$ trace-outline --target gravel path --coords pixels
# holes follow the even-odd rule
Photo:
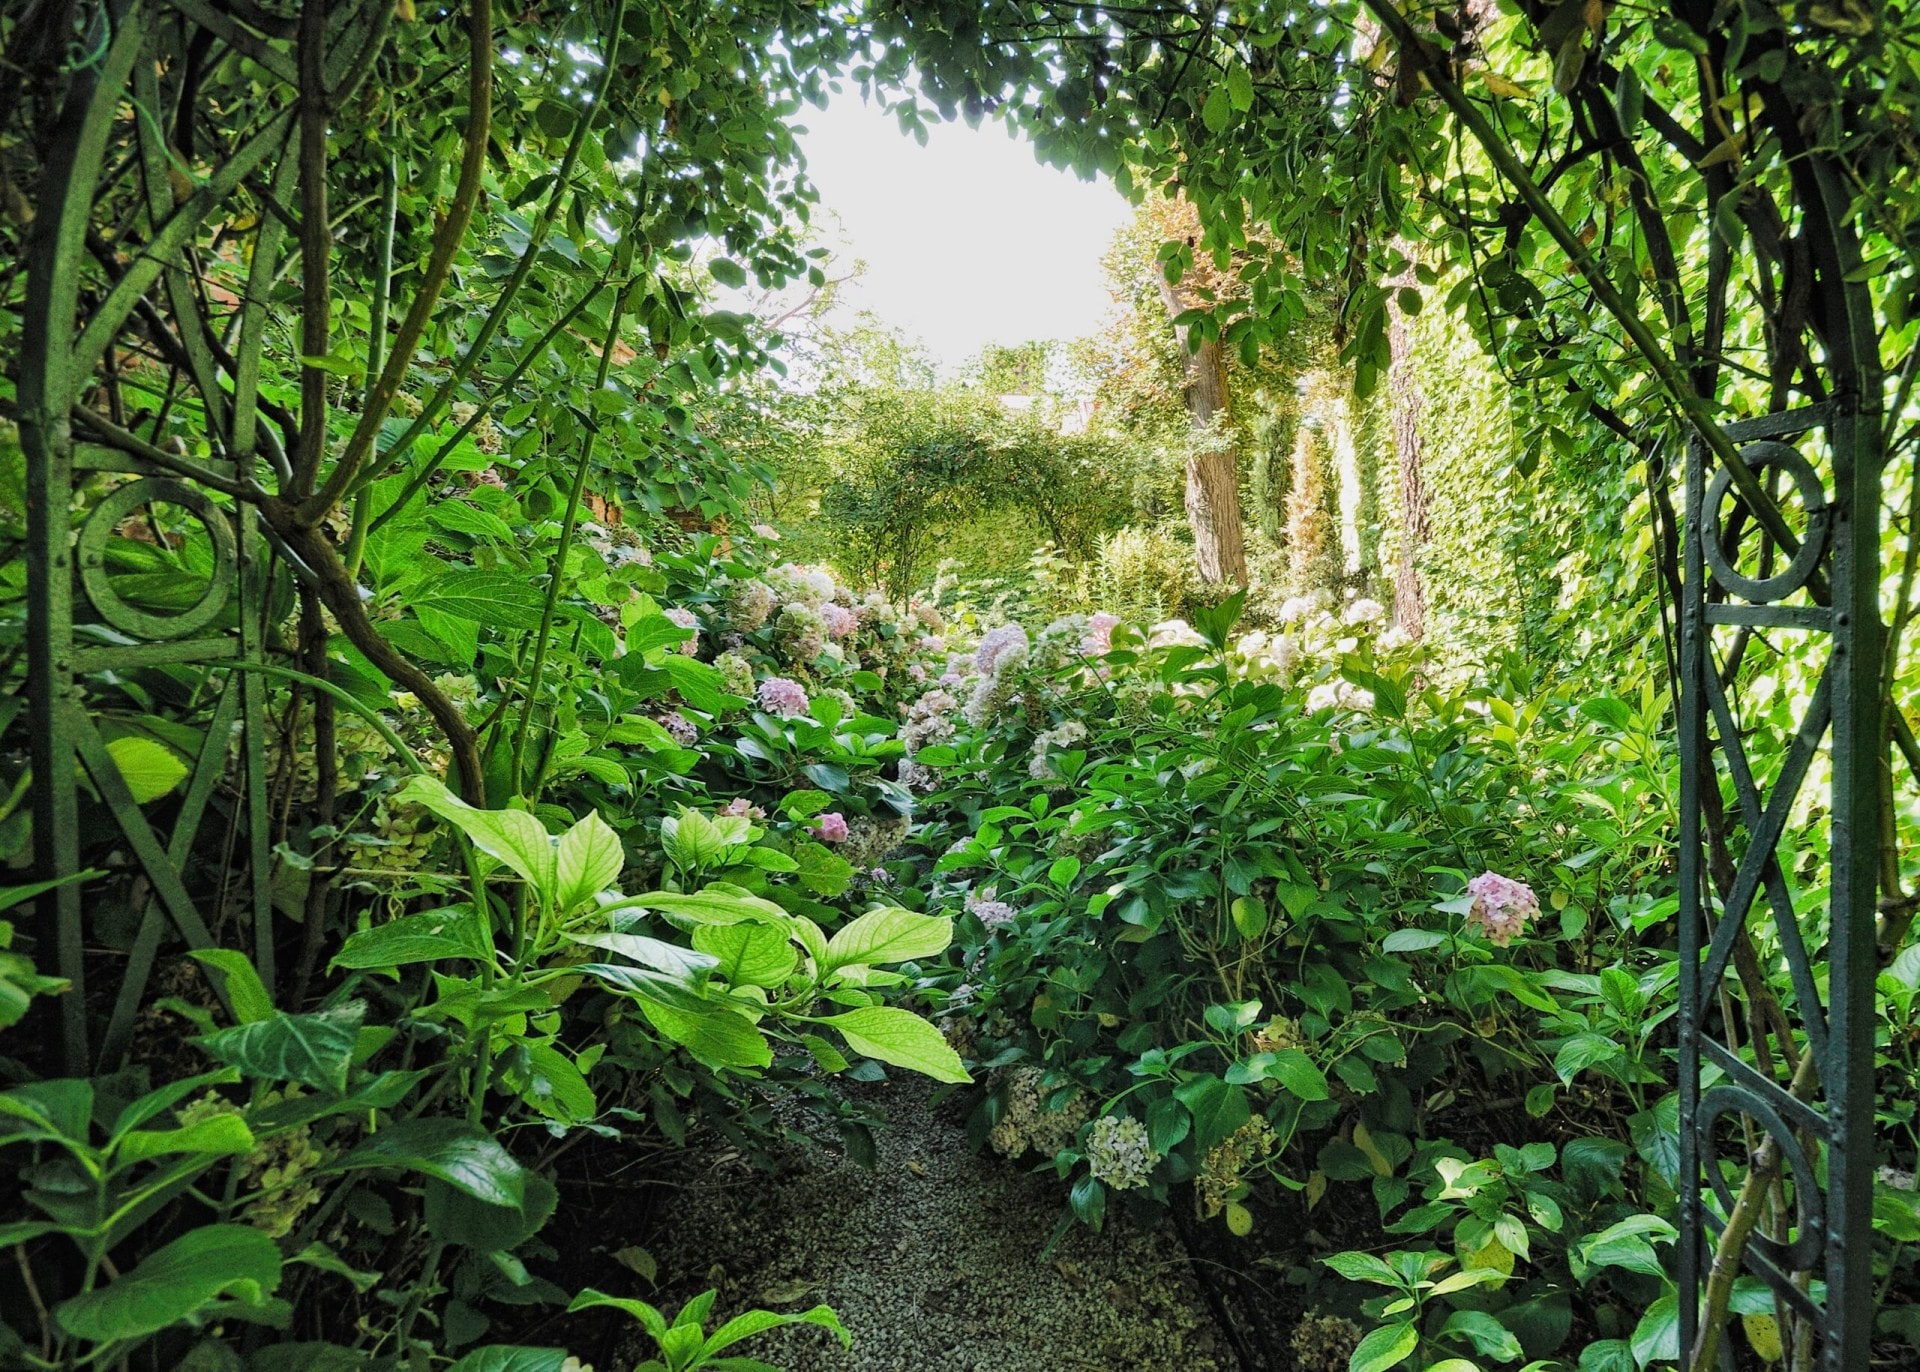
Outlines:
[[[753,1173],[732,1156],[705,1159],[663,1207],[656,1253],[662,1274],[688,1274],[665,1294],[664,1309],[711,1284],[720,1287],[716,1316],[727,1317],[757,1304],[789,1312],[828,1302],[855,1337],[851,1352],[824,1330],[803,1326],[773,1332],[730,1351],[766,1360],[790,1372],[1231,1372],[1237,1366],[1191,1276],[1184,1250],[1168,1224],[1144,1232],[1114,1214],[1100,1236],[1076,1226],[1043,1262],[1040,1255],[1063,1210],[1062,1184],[995,1157],[970,1154],[960,1125],[933,1107],[928,1083],[904,1077],[861,1091],[885,1115],[875,1168],[862,1168],[832,1147],[795,1151],[790,1165],[774,1175]]]

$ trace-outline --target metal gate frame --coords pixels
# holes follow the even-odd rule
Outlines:
[[[1829,1372],[1857,1372],[1868,1365],[1872,1323],[1872,1189],[1875,1163],[1874,1066],[1875,899],[1881,838],[1879,776],[1887,748],[1880,696],[1883,634],[1879,613],[1879,471],[1878,452],[1852,405],[1836,402],[1728,426],[1747,466],[1796,487],[1808,522],[1798,549],[1770,547],[1757,575],[1741,574],[1723,519],[1731,479],[1698,439],[1689,445],[1686,468],[1678,714],[1681,781],[1679,953],[1680,1153],[1679,1308],[1683,1359],[1695,1345],[1714,1243],[1762,1137],[1781,1160],[1796,1212],[1790,1233],[1754,1233],[1742,1253],[1744,1269],[1765,1281],[1783,1309],[1810,1322],[1819,1342],[1818,1365]],[[1754,775],[1713,637],[1722,625],[1741,637],[1760,630],[1827,635],[1827,657],[1768,792]],[[1731,1005],[1730,961],[1747,948],[1749,922],[1769,929],[1789,972],[1791,1028],[1814,1076],[1793,1090],[1791,1066],[1772,1054],[1738,1050],[1720,1009]],[[1830,759],[1830,903],[1824,987],[1805,937],[1814,911],[1799,907],[1777,848],[1824,742]],[[1720,812],[1723,785],[1733,795],[1721,837],[1745,842],[1721,848],[1717,883],[1708,811]],[[1731,1158],[1714,1130],[1728,1116],[1740,1120],[1749,1149],[1746,1159]],[[1823,442],[1834,472],[1832,491],[1796,443]],[[1727,861],[1739,856],[1727,889]]]

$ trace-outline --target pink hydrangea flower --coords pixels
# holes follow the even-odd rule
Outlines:
[[[1119,617],[1110,613],[1103,612],[1093,615],[1088,622],[1088,631],[1081,641],[1082,653],[1090,657],[1104,656],[1111,651],[1111,634],[1120,622]]]
[[[664,611],[664,617],[681,628],[693,631],[690,638],[678,645],[678,651],[683,655],[692,656],[696,654],[699,646],[699,622],[697,616],[690,610],[678,606]]]
[[[858,628],[859,618],[854,612],[831,601],[821,607],[819,612],[824,623],[828,636],[833,639],[841,639],[851,634]]]
[[[757,820],[765,818],[765,810],[742,797],[734,799],[721,808],[718,813],[723,817],[742,817]]]
[[[657,721],[682,747],[691,747],[699,742],[698,728],[679,711],[667,711],[655,717]]]
[[[1003,661],[1010,659],[1023,660],[1031,650],[1026,630],[1020,624],[1008,624],[991,629],[981,640],[974,655],[974,667],[982,674],[992,675]]]
[[[849,835],[849,825],[843,815],[837,812],[827,812],[818,816],[813,831],[815,837],[826,843],[837,843],[845,841]]]
[[[757,700],[762,709],[770,713],[789,718],[804,715],[808,712],[810,704],[806,689],[791,679],[780,677],[772,677],[760,683],[757,692]]]
[[[1466,919],[1468,927],[1478,927],[1493,944],[1504,947],[1525,931],[1528,923],[1540,915],[1540,907],[1534,891],[1525,883],[1488,871],[1469,881],[1467,890],[1474,900]]]

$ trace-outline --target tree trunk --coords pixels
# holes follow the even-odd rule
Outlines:
[[[1235,452],[1227,424],[1230,408],[1225,358],[1216,339],[1201,339],[1195,348],[1185,327],[1175,330],[1186,358],[1185,391],[1192,440],[1186,466],[1185,509],[1194,540],[1199,574],[1206,583],[1244,587],[1248,581]],[[1156,271],[1156,278],[1170,318],[1177,318],[1187,307],[1174,287]]]
[[[1393,436],[1398,468],[1401,526],[1393,604],[1395,623],[1414,640],[1424,635],[1426,605],[1424,585],[1417,558],[1430,535],[1429,513],[1423,473],[1423,443],[1419,425],[1425,401],[1414,367],[1412,331],[1408,320],[1394,307],[1389,328],[1390,362],[1388,381]]]

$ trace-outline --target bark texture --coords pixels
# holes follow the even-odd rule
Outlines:
[[[1204,582],[1244,587],[1248,580],[1235,451],[1227,424],[1231,412],[1225,357],[1216,339],[1201,339],[1195,347],[1186,328],[1176,330],[1186,360],[1185,395],[1192,438],[1186,466],[1185,510],[1194,539],[1198,569]],[[1189,307],[1175,287],[1155,273],[1170,318],[1176,318]]]

